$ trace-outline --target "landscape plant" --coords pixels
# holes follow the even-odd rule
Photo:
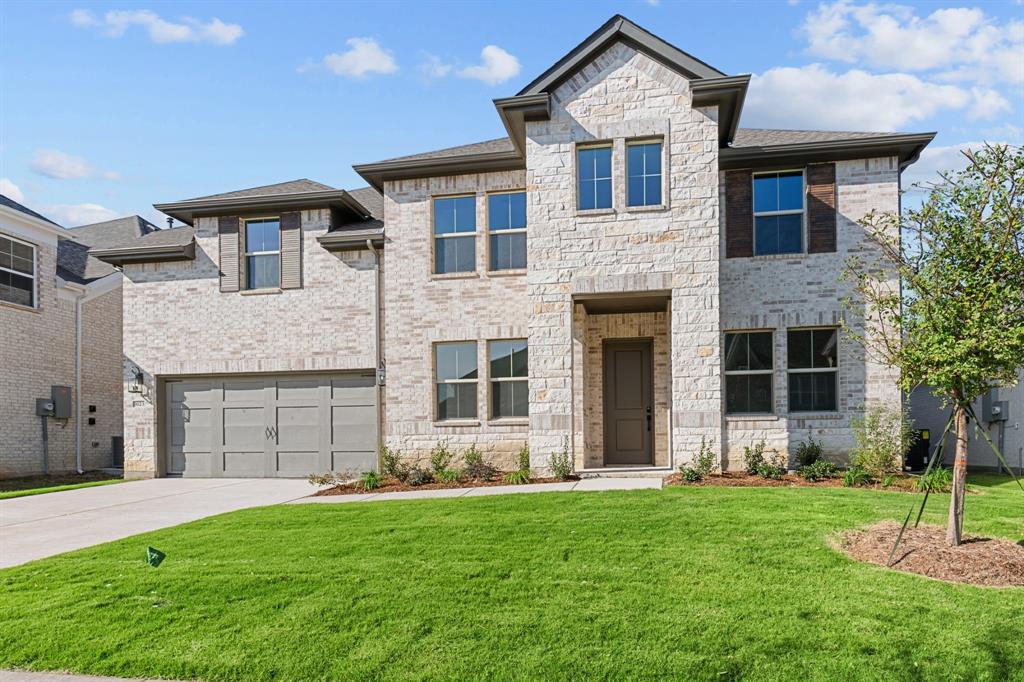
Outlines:
[[[505,481],[509,483],[518,485],[530,482],[530,475],[531,471],[530,462],[529,448],[528,444],[524,444],[518,452],[516,457],[517,463],[517,468],[506,474]]]
[[[950,491],[952,480],[952,473],[950,469],[939,465],[938,467],[926,473],[916,480],[916,489],[923,492],[941,493]]]
[[[386,445],[381,445],[380,450],[380,465],[381,473],[385,476],[401,480],[405,480],[410,470],[410,465],[403,458],[400,450],[396,448],[394,449]]]
[[[837,474],[838,470],[835,464],[823,459],[816,459],[810,463],[800,467],[797,474],[809,482],[815,482],[828,479],[833,477]]]
[[[418,467],[411,467],[407,473],[403,482],[411,486],[418,486],[428,484],[433,482],[433,475],[429,470]]]
[[[900,212],[871,212],[860,221],[877,257],[860,254],[849,259],[844,276],[853,282],[857,296],[846,301],[848,311],[847,334],[861,342],[870,356],[897,369],[900,388],[907,392],[919,386],[929,386],[952,411],[951,426],[956,440],[946,539],[951,546],[961,544],[968,455],[968,419],[976,420],[971,403],[996,384],[1013,385],[1024,362],[1024,150],[1018,146],[985,144],[981,150],[964,152],[966,168],[941,174],[938,182],[924,188],[929,193],[921,206]],[[1006,472],[1014,475],[1003,456],[982,431]]]
[[[380,476],[377,472],[371,470],[363,473],[357,481],[355,485],[357,488],[367,492],[374,490],[380,487],[382,482]]]
[[[706,438],[702,436],[701,445],[691,464],[682,464],[679,468],[680,474],[683,479],[689,482],[698,482],[710,475],[718,468],[718,458],[711,446],[707,443]]]
[[[454,456],[449,447],[448,439],[439,442],[432,450],[430,455],[431,469],[435,474],[439,474],[443,471],[448,469]]]
[[[573,459],[569,451],[568,439],[563,439],[563,445],[562,449],[551,454],[549,460],[549,466],[553,475],[557,480],[562,481],[568,480],[572,476],[574,469]]]
[[[906,415],[901,409],[884,406],[873,406],[866,409],[863,415],[853,419],[851,425],[856,445],[852,453],[854,464],[867,471],[874,480],[881,480],[891,474],[902,471],[904,455],[917,439],[917,434]]]
[[[744,465],[746,473],[752,475],[758,474],[758,470],[765,462],[764,452],[766,445],[763,439],[753,445],[753,447],[748,446],[744,446]]]
[[[484,460],[483,453],[473,444],[467,449],[463,455],[464,467],[463,472],[467,478],[479,481],[484,481],[492,479],[497,472],[493,466]]]
[[[809,434],[807,441],[803,441],[798,444],[795,450],[795,458],[799,467],[804,467],[812,464],[820,460],[823,456],[821,444],[813,439]]]
[[[871,484],[873,480],[869,472],[857,465],[853,465],[846,470],[843,475],[843,485],[847,487],[865,486]]]

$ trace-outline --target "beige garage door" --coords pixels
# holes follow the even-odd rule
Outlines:
[[[165,395],[166,473],[191,477],[303,477],[313,473],[349,470],[360,472],[376,468],[376,393],[373,374],[348,374],[217,377],[166,381]]]

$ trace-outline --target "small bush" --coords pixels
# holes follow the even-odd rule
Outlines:
[[[786,468],[780,464],[764,462],[757,467],[756,474],[766,479],[775,480],[782,480],[786,473]]]
[[[881,482],[882,488],[888,488],[896,484],[899,479],[899,476],[895,474],[889,474],[884,477]]]
[[[744,446],[744,463],[746,472],[751,475],[758,474],[758,470],[765,462],[764,454],[765,446],[765,441],[761,440],[752,447]]]
[[[372,470],[363,473],[357,481],[354,487],[368,492],[376,489],[381,486],[381,479],[378,473]]]
[[[833,477],[837,474],[838,470],[835,464],[823,459],[818,459],[808,464],[801,466],[798,472],[800,476],[809,482],[815,482]]]
[[[432,450],[430,455],[431,469],[435,474],[439,474],[448,468],[453,458],[453,454],[449,448],[447,440],[443,440],[436,445]]]
[[[312,485],[317,487],[322,486],[333,485],[338,482],[334,473],[330,472],[323,474],[312,474],[307,477],[307,481]]]
[[[505,482],[516,485],[527,484],[530,480],[530,474],[529,470],[517,469],[506,474],[504,478]]]
[[[952,469],[939,466],[928,473],[920,477],[916,483],[917,490],[923,492],[949,492],[952,484]]]
[[[853,451],[853,464],[869,473],[872,479],[877,480],[883,479],[886,475],[901,472],[904,455],[917,438],[916,432],[912,429],[909,420],[901,410],[887,407],[871,407],[866,410],[863,417],[853,419],[852,426],[855,440],[857,444]]]
[[[574,470],[574,465],[572,457],[569,452],[568,439],[564,439],[562,450],[551,454],[549,461],[549,465],[553,475],[557,480],[562,481],[569,479],[572,475]]]
[[[462,472],[457,469],[449,468],[441,471],[436,474],[436,479],[443,483],[454,483],[459,481],[462,476]]]
[[[694,460],[694,468],[700,473],[702,478],[711,475],[718,467],[718,458],[712,447],[708,444],[702,435],[701,445],[698,452]]]
[[[686,481],[692,483],[700,482],[704,479],[704,475],[698,468],[682,465],[679,468],[681,478]]]
[[[403,460],[400,449],[393,449],[383,444],[380,451],[380,455],[381,473],[385,476],[391,477],[403,481],[407,478],[410,470],[408,463]]]
[[[845,471],[843,478],[843,486],[850,487],[869,485],[873,480],[871,474],[863,468],[855,464]]]
[[[821,445],[819,442],[814,441],[813,437],[809,436],[807,441],[803,441],[796,446],[795,455],[797,462],[800,467],[805,467],[821,460],[823,455]]]
[[[476,480],[483,481],[490,480],[498,471],[492,466],[483,460],[483,453],[478,450],[474,444],[464,453],[463,457],[465,466],[463,471],[467,477]]]
[[[411,486],[417,486],[427,484],[433,482],[433,476],[430,471],[415,466],[414,468],[410,469],[404,482]]]
[[[531,467],[530,464],[530,453],[528,444],[524,444],[517,453],[517,461],[518,469],[529,471]]]

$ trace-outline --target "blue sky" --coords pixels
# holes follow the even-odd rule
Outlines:
[[[347,189],[363,185],[351,165],[496,137],[504,133],[490,100],[513,94],[617,12],[727,73],[755,74],[741,124],[746,127],[940,131],[911,180],[957,163],[958,148],[985,140],[1021,143],[1024,124],[1024,9],[1022,1],[882,4],[790,1],[677,3],[669,0],[469,3],[383,2],[224,2],[32,3],[7,0],[0,5],[0,190],[68,226],[136,213],[158,221],[151,204],[304,177]]]

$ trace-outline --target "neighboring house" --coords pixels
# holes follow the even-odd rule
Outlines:
[[[1024,475],[1024,391],[1024,370],[1020,370],[1016,385],[994,387],[988,394],[974,402],[973,407],[980,424],[971,423],[968,434],[968,467],[973,469],[992,470],[1005,470],[980,430],[986,430],[989,437],[999,448],[1007,465],[1020,475]],[[943,401],[932,393],[928,387],[920,387],[911,392],[909,402],[910,412],[915,428],[929,430],[931,453],[936,449],[950,416],[951,407],[941,407]],[[949,434],[943,452],[943,463],[952,467],[955,445],[953,435]]]
[[[298,476],[317,471],[373,468],[379,439],[411,456],[424,456],[442,439],[458,450],[474,443],[503,467],[511,464],[513,452],[528,443],[534,466],[544,468],[552,452],[568,447],[579,470],[608,471],[624,467],[661,471],[689,460],[705,440],[731,467],[742,461],[743,447],[761,439],[783,453],[812,434],[831,454],[845,454],[852,442],[850,422],[868,404],[900,404],[893,371],[866,358],[860,346],[838,334],[850,285],[837,280],[846,258],[872,248],[856,221],[872,210],[898,211],[901,173],[934,135],[741,129],[737,127],[750,76],[727,76],[617,15],[514,96],[494,101],[509,137],[354,167],[372,187],[348,192],[303,180],[156,206],[192,227],[171,247],[137,248],[110,260],[125,269],[125,354],[134,364],[126,377],[126,470],[135,475]]]
[[[121,274],[109,265],[89,255],[89,245],[102,236],[104,224],[68,230],[7,197],[0,195],[0,402],[0,477],[110,467],[114,462],[114,438],[122,436],[121,333]],[[57,395],[57,414],[46,421],[47,444],[44,448],[43,418],[36,411],[36,399],[50,399]]]

